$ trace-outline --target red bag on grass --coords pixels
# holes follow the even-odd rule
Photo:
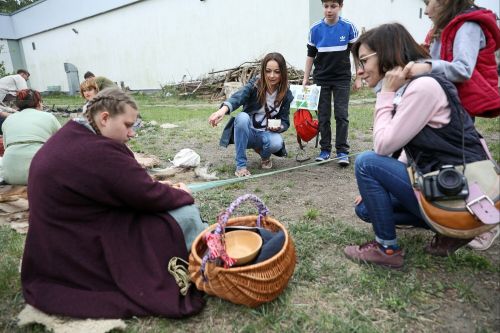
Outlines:
[[[313,117],[309,110],[305,109],[298,109],[294,114],[294,125],[296,130],[298,143],[302,148],[301,140],[307,142],[314,138],[318,135],[319,129],[318,120],[313,118]]]

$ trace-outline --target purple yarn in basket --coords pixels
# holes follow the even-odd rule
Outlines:
[[[258,215],[256,223],[257,227],[261,228],[261,222],[262,218],[268,215],[269,211],[261,199],[256,196],[252,194],[246,194],[239,197],[229,205],[227,209],[218,215],[217,220],[217,226],[214,231],[214,234],[220,235],[224,235],[225,231],[225,227],[227,223],[229,218],[232,214],[236,208],[246,201],[252,201],[256,206],[258,210]],[[202,260],[201,267],[201,271],[204,281],[208,281],[205,275],[205,267],[208,261],[215,262],[220,256],[209,248],[207,252],[204,256]],[[222,243],[222,236],[221,241]]]

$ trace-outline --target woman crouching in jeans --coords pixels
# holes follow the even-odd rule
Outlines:
[[[219,110],[213,113],[208,119],[209,125],[216,126],[223,119],[224,115],[231,113],[243,105],[243,110],[235,118],[230,120],[225,128],[219,145],[227,147],[234,140],[236,152],[236,169],[235,174],[238,178],[252,175],[247,168],[246,149],[254,149],[261,157],[261,169],[272,169],[271,153],[277,156],[287,156],[283,139],[280,133],[285,132],[289,127],[289,120],[290,104],[294,98],[288,87],[288,79],[286,61],[280,53],[269,53],[262,59],[260,76],[252,79],[243,87],[222,104]]]
[[[444,165],[462,165],[464,153],[466,163],[488,159],[487,158],[471,119],[464,111],[461,105],[452,103],[448,99],[443,86],[452,95],[457,96],[456,87],[442,76],[421,76],[408,83],[407,76],[415,61],[430,57],[416,42],[402,25],[394,23],[382,25],[363,34],[353,46],[353,53],[359,64],[358,73],[377,93],[373,130],[374,151],[365,152],[356,159],[355,172],[361,198],[357,201],[356,212],[361,219],[372,224],[375,235],[375,240],[359,246],[349,246],[344,249],[345,255],[352,260],[393,268],[401,268],[404,263],[404,254],[397,241],[395,225],[411,225],[428,228],[422,218],[417,200],[407,172],[407,157],[415,158],[416,165],[424,174],[438,169]],[[424,251],[433,255],[444,256],[454,253],[458,248],[467,244],[471,239],[456,239],[436,234]],[[404,148],[404,153],[397,159],[390,156]],[[462,129],[464,127],[465,141],[462,148]]]

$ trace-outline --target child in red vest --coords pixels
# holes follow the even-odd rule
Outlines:
[[[433,60],[417,64],[411,69],[411,75],[416,75],[426,72],[441,72],[445,74],[446,78],[455,83],[462,103],[471,116],[494,117],[500,115],[500,94],[498,88],[498,77],[495,53],[500,47],[500,30],[496,22],[496,15],[489,10],[475,6],[474,0],[425,0],[426,6],[425,14],[433,21],[433,27],[426,37],[425,45],[429,46],[429,51]]]

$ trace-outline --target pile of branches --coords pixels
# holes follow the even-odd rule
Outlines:
[[[247,61],[236,67],[232,68],[209,72],[205,77],[195,80],[185,80],[185,77],[180,83],[172,84],[167,84],[160,87],[165,96],[177,95],[180,96],[194,96],[205,99],[212,100],[220,100],[226,98],[224,88],[224,84],[228,82],[240,82],[243,86],[252,78],[259,74],[261,60]],[[290,84],[301,84],[303,77],[303,71],[294,68],[287,63],[288,72],[288,76]]]

